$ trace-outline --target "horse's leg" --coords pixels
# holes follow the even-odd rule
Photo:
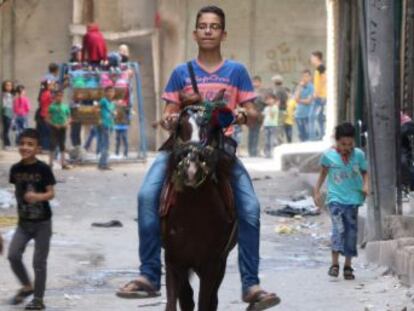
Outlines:
[[[190,274],[191,273],[187,272],[186,277],[182,281],[181,288],[179,296],[179,303],[181,310],[182,311],[193,311],[195,307],[195,305],[193,297],[193,290],[191,286],[189,281],[190,279]]]
[[[167,298],[166,311],[177,311],[177,302],[179,290],[179,286],[180,286],[177,273],[174,266],[170,263],[166,262],[166,280],[167,294]]]
[[[199,304],[199,311],[213,311],[217,310],[218,304],[218,291],[224,277],[226,266],[226,259],[217,262],[209,263],[205,266],[203,266],[199,272],[200,281]]]

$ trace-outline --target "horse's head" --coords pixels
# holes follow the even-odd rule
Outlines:
[[[195,188],[199,186],[208,178],[214,174],[221,152],[219,148],[223,133],[223,128],[227,127],[232,123],[234,118],[230,109],[228,109],[223,101],[215,101],[211,102],[203,102],[202,104],[189,106],[183,109],[179,116],[175,133],[175,144],[173,150],[173,158],[175,165],[172,178],[178,189],[186,186]]]

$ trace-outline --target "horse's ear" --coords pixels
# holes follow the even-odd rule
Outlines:
[[[224,88],[220,90],[216,95],[213,100],[214,101],[220,101],[224,99],[224,96],[226,89],[225,90]]]

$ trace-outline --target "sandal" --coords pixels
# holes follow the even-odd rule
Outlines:
[[[117,296],[121,298],[132,299],[141,299],[157,297],[161,295],[161,293],[155,289],[153,285],[149,281],[143,277],[140,277],[137,279],[129,282],[119,289],[116,293]]]
[[[249,305],[246,310],[249,311],[256,311],[265,310],[274,306],[278,305],[281,301],[281,299],[274,293],[269,293],[261,289],[256,289],[258,290],[251,290],[251,292],[245,296],[244,295],[243,301],[249,303]]]
[[[352,267],[344,267],[343,273],[345,281],[346,280],[353,280],[355,279],[355,275],[353,274],[353,270],[354,271]]]
[[[338,277],[339,275],[339,269],[340,269],[339,265],[332,265],[329,269],[328,274],[329,276],[334,277]]]
[[[11,299],[10,304],[13,305],[17,305],[23,303],[25,299],[26,298],[33,294],[34,292],[35,291],[31,290],[20,289],[15,296]]]
[[[26,305],[25,310],[44,310],[45,308],[45,306],[42,299],[38,298],[34,298],[30,303]]]

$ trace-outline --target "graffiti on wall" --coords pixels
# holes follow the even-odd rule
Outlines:
[[[294,73],[300,71],[305,68],[309,67],[309,55],[306,53],[304,53],[301,47],[293,47],[286,42],[282,42],[274,48],[270,49],[265,52],[269,70],[273,73],[286,74]]]

